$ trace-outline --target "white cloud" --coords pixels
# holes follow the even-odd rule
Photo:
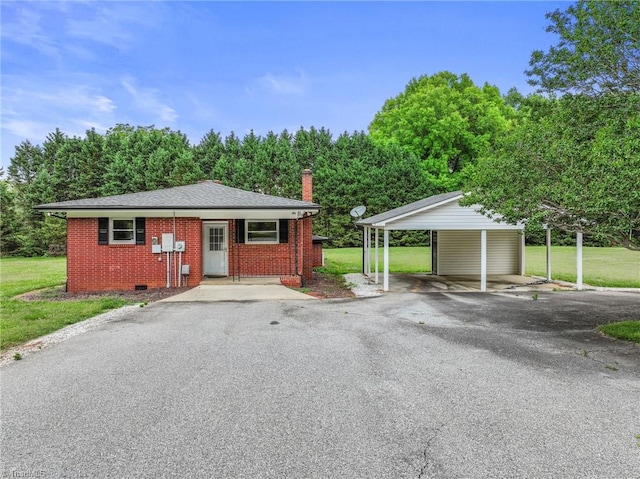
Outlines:
[[[98,122],[90,120],[80,119],[75,119],[74,122],[81,127],[82,131],[84,132],[87,130],[94,129],[99,132],[104,132],[111,127]]]
[[[55,58],[59,58],[60,54],[59,49],[56,44],[54,38],[46,33],[41,26],[41,15],[36,12],[20,6],[15,8],[11,17],[12,21],[3,21],[1,34],[4,41],[8,41],[18,43],[30,47],[47,56]],[[5,12],[4,16],[7,16]]]
[[[86,14],[81,17],[77,16],[68,19],[65,24],[65,31],[68,36],[107,45],[122,50],[129,48],[135,42],[139,28],[154,27],[162,23],[164,16],[164,7],[161,3],[143,2],[106,2],[108,3],[94,4],[89,3],[84,6],[89,9]]]
[[[272,73],[268,73],[258,79],[257,83],[267,90],[274,93],[284,95],[300,95],[305,93],[308,89],[309,82],[305,73],[301,70],[295,75],[275,75]]]
[[[22,77],[7,75],[3,77],[2,91],[3,105],[1,115],[2,137],[2,164],[6,163],[11,153],[5,143],[10,142],[16,144],[27,138],[35,143],[42,143],[48,133],[58,127],[70,136],[82,136],[87,129],[93,127],[99,130],[105,130],[103,124],[111,124],[116,107],[115,102],[102,93],[97,87],[81,84],[58,83],[53,79],[33,79],[29,81]]]
[[[54,107],[68,109],[80,109],[89,112],[97,112],[112,113],[117,107],[112,100],[101,94],[96,92],[90,86],[62,84],[53,89],[49,89],[44,85],[31,85],[6,87],[2,89],[5,102],[10,107],[9,111],[17,112],[31,109],[45,111],[49,108]]]
[[[88,20],[69,19],[66,23],[66,33],[70,36],[105,44],[120,49],[124,49],[128,47],[133,39],[133,35],[122,25],[116,22],[102,11],[96,11],[96,17]]]
[[[43,122],[17,119],[8,119],[2,121],[2,128],[12,134],[20,138],[23,138],[35,140],[40,143],[52,129],[49,125]]]
[[[125,89],[132,97],[136,106],[158,118],[163,122],[170,123],[175,121],[178,117],[177,112],[170,106],[164,103],[157,98],[158,92],[152,89],[141,89],[136,87],[132,78],[128,77],[122,80],[122,84]]]

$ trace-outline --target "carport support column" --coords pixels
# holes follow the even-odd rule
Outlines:
[[[486,279],[487,275],[487,230],[481,230],[481,291],[486,293],[487,287],[487,283]]]
[[[384,232],[384,241],[383,266],[384,270],[383,275],[383,291],[389,291],[389,231],[385,229]]]
[[[370,260],[371,258],[371,229],[368,227],[366,227],[366,268],[367,276],[370,276],[371,272]]]
[[[547,275],[546,279],[548,282],[552,282],[551,271],[551,228],[547,227],[546,232],[546,257],[547,265],[546,267],[547,271]]]
[[[379,232],[378,228],[375,228],[375,279],[375,283],[379,285]]]
[[[576,244],[577,248],[576,253],[576,258],[577,280],[577,290],[583,290],[582,265],[582,248],[583,236],[582,232],[577,232]]]
[[[522,230],[520,246],[520,274],[521,276],[525,275],[526,267],[526,241],[525,234],[524,230]]]

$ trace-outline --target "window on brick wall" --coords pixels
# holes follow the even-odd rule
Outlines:
[[[135,222],[134,218],[110,218],[110,244],[135,244]]]
[[[130,218],[118,218],[98,217],[98,245],[121,244],[129,244],[144,245],[146,234],[146,218],[142,217]]]
[[[279,243],[279,220],[247,220],[245,232],[246,236],[246,243]]]

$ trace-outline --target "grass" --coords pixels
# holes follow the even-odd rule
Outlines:
[[[389,247],[389,253],[390,271],[398,273],[410,273],[427,272],[431,271],[431,256],[429,247]],[[324,270],[331,274],[335,274],[358,273],[362,271],[362,248],[341,248],[339,249],[324,249],[326,263]],[[380,248],[379,266],[379,270],[382,271],[382,248]],[[372,250],[372,266],[374,255]]]
[[[623,287],[640,287],[640,253],[621,248],[609,248],[583,247],[583,282],[589,285],[596,286]],[[553,246],[551,252],[552,266],[552,278],[572,282],[576,282],[576,248],[569,246]],[[531,275],[546,276],[546,248],[542,246],[526,246],[526,272]]]
[[[605,248],[583,247],[583,283],[594,286],[623,287],[640,288],[640,253],[620,248]],[[391,272],[402,273],[427,272],[431,271],[431,257],[429,247],[391,247],[389,256]],[[325,271],[334,274],[361,272],[362,266],[362,248],[343,248],[341,249],[325,249],[326,266]],[[552,251],[552,278],[572,282],[576,281],[575,247],[563,246],[553,246]],[[526,246],[526,275],[546,276],[546,248],[542,246]],[[379,267],[382,272],[382,248],[380,248]]]
[[[598,330],[607,335],[616,338],[631,341],[640,344],[640,320],[635,321],[628,321],[611,323],[599,326]]]
[[[104,312],[125,305],[126,301],[120,299],[105,297],[99,299],[72,301],[23,301],[14,297],[20,294],[40,289],[55,287],[64,284],[66,273],[66,258],[1,258],[0,263],[0,308],[2,312],[0,319],[0,349],[4,350]]]

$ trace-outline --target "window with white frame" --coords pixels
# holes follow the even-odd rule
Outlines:
[[[246,220],[246,243],[279,243],[279,220]]]
[[[135,220],[132,218],[110,218],[110,244],[136,244],[135,229]]]

